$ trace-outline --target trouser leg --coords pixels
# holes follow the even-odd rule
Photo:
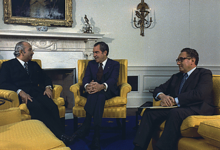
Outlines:
[[[88,113],[93,116],[95,126],[96,125],[97,125],[101,126],[103,111],[104,111],[105,99],[106,99],[104,94],[103,92],[99,92],[94,94],[88,95],[87,100],[87,102],[84,108],[86,112],[87,113]]]
[[[53,101],[53,100],[47,97],[47,96],[41,95],[43,96],[40,96],[33,98],[33,102],[28,101],[27,106],[30,112],[32,119],[36,119],[42,121],[59,139],[64,132],[62,130],[62,125],[60,121],[59,114],[59,112],[57,106]]]
[[[169,110],[167,109],[146,109],[142,117],[141,122],[141,123],[138,129],[135,137],[133,142],[136,146],[136,144],[142,148],[145,149],[147,149],[148,146],[153,134],[158,128],[161,123],[165,120],[166,120],[166,116],[169,112]]]
[[[98,96],[98,100],[95,106],[94,115],[93,114],[94,121],[94,125],[97,126],[101,127],[102,121],[103,111],[104,113],[105,98],[104,94],[100,93]]]
[[[184,119],[191,115],[195,115],[198,114],[189,108],[174,108],[176,109],[171,109],[167,117],[167,118],[164,130],[156,145],[156,147],[160,149],[161,150],[173,150],[177,149],[177,145],[179,138],[181,134],[180,131],[180,127]]]

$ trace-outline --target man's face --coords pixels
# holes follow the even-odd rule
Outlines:
[[[34,53],[32,49],[32,46],[28,43],[24,42],[23,44],[25,48],[25,54],[22,50],[21,55],[24,57],[21,59],[24,59],[22,60],[26,62],[32,60],[32,57]]]
[[[188,57],[187,53],[185,52],[181,52],[179,55],[178,59],[177,64],[179,67],[179,71],[185,73],[186,73],[192,69],[196,66],[195,63],[195,58]]]
[[[93,50],[93,57],[94,57],[96,62],[98,63],[102,63],[107,57],[107,55],[106,57],[107,51],[102,52],[100,49],[100,45],[98,45],[94,47]]]

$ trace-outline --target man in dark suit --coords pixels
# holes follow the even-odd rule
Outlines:
[[[191,115],[210,115],[214,113],[213,100],[211,92],[213,84],[212,81],[212,75],[211,71],[206,69],[200,68],[196,68],[199,60],[198,54],[195,49],[185,48],[181,52],[176,60],[180,72],[174,75],[166,82],[155,88],[153,95],[156,100],[161,100],[161,106],[166,107],[177,105],[177,108],[167,109],[148,109],[144,112],[139,129],[133,142],[135,146],[134,150],[146,150],[154,132],[162,122],[166,120],[165,128],[161,136],[157,142],[155,148],[161,150],[172,150],[177,149],[177,143],[180,136],[180,127],[184,119]]]
[[[26,42],[22,41],[16,44],[14,54],[16,58],[10,60],[3,63],[0,74],[0,88],[14,91],[18,93],[20,103],[24,103],[27,104],[27,108],[29,109],[30,113],[32,119],[36,119],[41,121],[60,139],[66,144],[71,143],[73,139],[63,134],[64,133],[59,116],[59,111],[56,104],[52,101],[52,87],[53,89],[52,83],[50,79],[36,62],[31,61],[32,57],[34,53],[30,44]]]
[[[87,102],[84,108],[86,112],[86,117],[84,121],[82,126],[75,132],[73,136],[74,138],[79,137],[81,138],[86,136],[89,132],[91,123],[91,119],[93,115],[94,123],[94,133],[93,140],[91,145],[91,149],[100,149],[100,145],[99,141],[100,139],[100,135],[99,131],[101,126],[103,112],[104,110],[105,100],[109,99],[115,96],[119,95],[119,89],[117,86],[117,81],[119,74],[119,70],[120,66],[118,62],[111,59],[107,58],[109,52],[109,48],[107,44],[103,42],[99,42],[94,45],[93,51],[93,55],[95,59],[89,62],[83,79],[83,85],[86,91]]]

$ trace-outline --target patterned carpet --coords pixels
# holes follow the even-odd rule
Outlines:
[[[107,118],[103,118],[102,121],[102,126],[105,128],[103,129],[101,131],[101,140],[100,138],[101,148],[103,150],[133,150],[134,146],[133,145],[133,141],[136,131],[134,128],[135,126],[135,116],[127,116],[126,123],[126,137],[123,141],[122,137],[121,139],[122,131],[118,129],[113,128],[117,126],[116,119]],[[86,137],[75,142],[74,144],[68,146],[72,149],[70,150],[90,150],[89,147],[89,146],[91,143],[94,132],[95,131],[91,129],[90,134]],[[66,133],[67,135],[71,135],[73,132],[73,119],[69,119],[65,121],[66,125],[65,130],[66,128]],[[84,120],[84,118],[78,118],[79,126]],[[113,127],[111,128],[106,128],[107,127]]]

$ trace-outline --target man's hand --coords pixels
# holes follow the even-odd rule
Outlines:
[[[46,95],[50,98],[52,99],[52,92],[50,88],[48,87],[47,86],[44,92],[44,95]]]
[[[21,98],[23,103],[27,104],[27,102],[28,100],[32,102],[32,98],[31,100],[32,97],[28,94],[23,91],[20,91],[19,94]]]
[[[89,94],[93,94],[98,92],[106,88],[105,87],[103,84],[101,84],[97,83],[99,82],[94,82],[93,80],[86,86],[86,90]]]
[[[162,93],[157,97],[160,99],[161,99],[161,106],[166,107],[172,106],[176,104],[176,103],[173,97],[166,95]]]

